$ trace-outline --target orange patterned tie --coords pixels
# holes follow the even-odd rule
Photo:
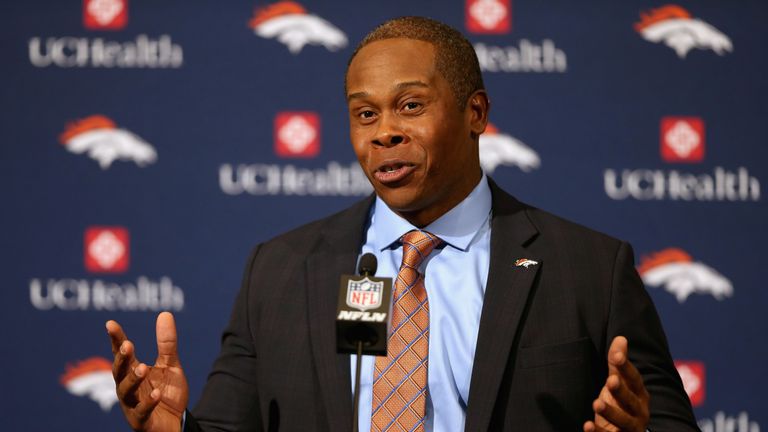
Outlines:
[[[388,357],[376,357],[373,391],[371,432],[399,431],[410,432],[415,431],[424,432],[426,401],[428,348],[429,334],[429,310],[423,275],[417,271],[421,263],[442,240],[432,234],[422,231],[410,231],[403,236],[403,258],[394,289],[394,303],[388,347]]]

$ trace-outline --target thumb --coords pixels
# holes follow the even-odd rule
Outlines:
[[[170,312],[163,312],[158,315],[156,323],[156,335],[158,350],[158,356],[156,361],[156,365],[161,366],[180,366],[177,350],[177,335],[174,317]]]
[[[609,370],[609,374],[616,374],[620,373],[618,369],[626,363],[628,356],[628,340],[623,336],[616,336],[612,341],[608,353],[608,358],[607,356]]]

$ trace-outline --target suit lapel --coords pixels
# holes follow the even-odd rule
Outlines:
[[[330,430],[336,431],[350,429],[352,420],[352,400],[349,355],[337,354],[336,348],[335,316],[340,275],[354,273],[357,259],[363,240],[363,232],[372,201],[372,197],[356,205],[332,219],[321,228],[320,240],[317,246],[307,259],[307,296],[311,343],[322,400],[326,409]]]
[[[526,214],[525,206],[498,188],[492,180],[490,182],[493,198],[493,210],[490,265],[473,366],[465,427],[465,431],[482,431],[487,430],[510,353],[532,285],[542,263],[526,249],[527,244],[535,237],[538,231]],[[527,258],[538,262],[527,267],[515,265],[515,261],[521,258]]]

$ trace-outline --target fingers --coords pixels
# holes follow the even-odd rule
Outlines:
[[[588,421],[584,423],[583,427],[583,431],[586,432],[601,432],[605,429],[600,428],[592,421]]]
[[[127,340],[126,336],[122,328],[116,321],[111,320],[106,322],[106,328],[111,341],[111,347],[114,358],[112,371],[116,382],[120,381],[126,373],[128,366],[135,366],[136,360],[134,356],[133,344]]]
[[[608,352],[608,357],[609,373],[618,373],[618,369],[624,365],[628,356],[628,340],[623,336],[616,336],[611,342]]]
[[[628,431],[644,431],[649,419],[649,395],[645,387],[641,374],[628,358],[628,340],[622,336],[618,336],[612,340],[608,353],[608,363],[609,375],[599,396],[593,403],[593,410],[595,414],[595,422],[585,422],[583,431],[590,432],[602,432],[606,426],[611,426],[611,431],[615,428]]]
[[[156,364],[162,366],[180,366],[177,349],[177,335],[174,317],[170,312],[163,312],[158,315],[156,323],[156,334],[158,350],[158,356]]]
[[[593,403],[594,412],[624,430],[633,430],[644,431],[650,417],[649,395],[643,384],[642,379],[630,361],[625,362],[637,373],[640,387],[633,389],[629,380],[618,375],[609,375],[605,386],[615,402],[610,403],[601,397]]]
[[[145,424],[153,411],[158,404],[160,400],[161,390],[155,387],[150,393],[148,399],[140,401],[135,407],[134,412],[140,424]]]
[[[140,402],[136,395],[136,391],[149,372],[149,368],[144,364],[139,364],[129,372],[126,373],[124,378],[117,384],[117,391],[118,399],[130,407],[135,407]]]
[[[130,370],[136,367],[139,363],[135,356],[133,343],[127,340],[125,340],[121,345],[117,353],[115,354],[112,371],[116,383],[120,383],[124,379],[128,372]]]
[[[636,418],[620,408],[607,403],[601,399],[596,399],[592,405],[594,412],[604,418],[610,423],[616,426],[623,431],[633,431],[638,430],[638,422]]]
[[[611,430],[604,428],[592,421],[586,421],[583,427],[584,432],[613,432],[613,430]]]
[[[122,343],[127,339],[125,334],[121,326],[115,321],[111,320],[106,322],[106,328],[111,341],[112,352],[114,356],[118,351]]]
[[[621,380],[618,376],[614,375],[607,377],[606,386],[617,403],[626,411],[630,414],[642,417],[646,413],[642,402],[644,396],[636,394],[629,389],[625,380]]]
[[[609,349],[608,357],[609,375],[618,375],[627,385],[630,391],[636,395],[641,396],[645,391],[645,389],[641,374],[628,358],[628,342],[626,338],[622,336],[616,336],[613,340]]]

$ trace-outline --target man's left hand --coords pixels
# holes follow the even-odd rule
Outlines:
[[[634,432],[646,432],[649,419],[649,401],[650,397],[644,385],[641,375],[628,358],[628,340],[622,336],[618,336],[613,339],[608,352],[608,377],[597,398],[592,405],[595,416],[594,421],[586,421],[583,428],[585,432],[613,432],[617,431]]]

